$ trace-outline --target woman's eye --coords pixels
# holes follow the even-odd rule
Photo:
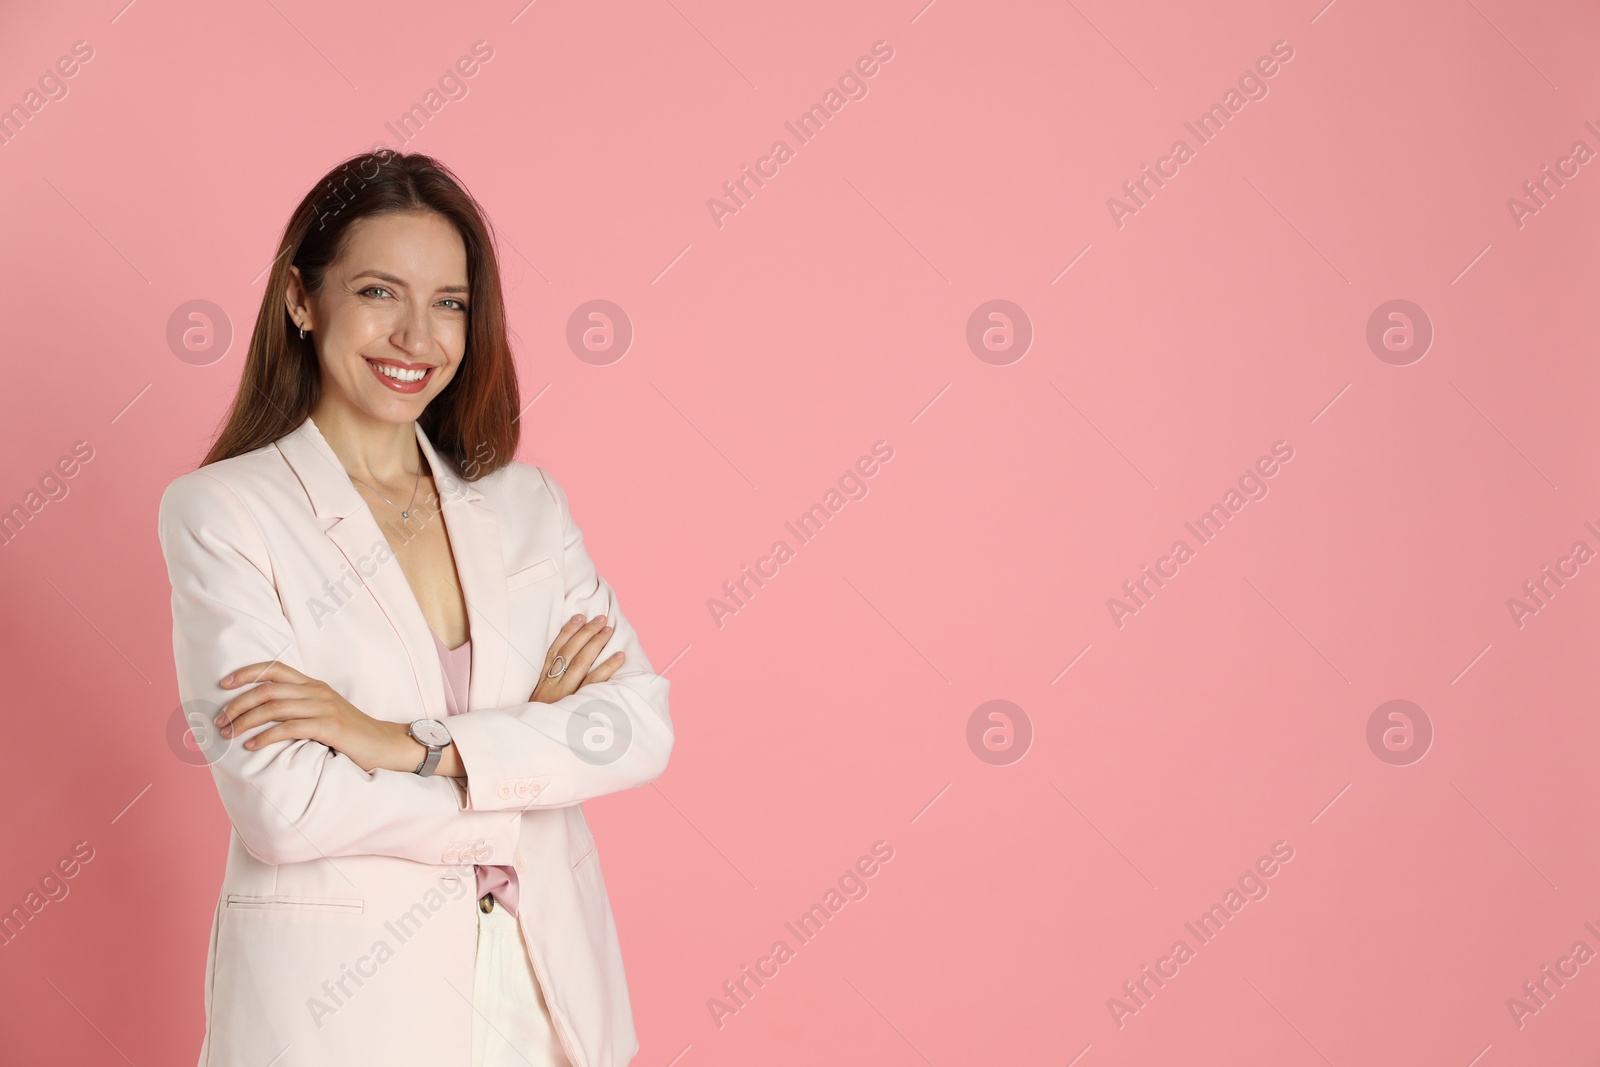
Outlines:
[[[466,312],[467,308],[466,302],[453,298],[447,298],[440,303],[449,305],[449,310]],[[375,294],[392,295],[385,286],[373,285],[360,291],[360,295],[365,296]]]

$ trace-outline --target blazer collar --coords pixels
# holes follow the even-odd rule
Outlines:
[[[297,428],[275,442],[306,490],[315,514],[321,518],[344,518],[367,507],[343,465],[310,416]],[[474,503],[481,501],[483,495],[469,483],[457,476],[451,463],[439,455],[419,423],[414,423],[416,438],[438,485],[441,497],[453,496]]]
[[[398,512],[387,535],[351,480],[343,464],[309,416],[298,427],[275,443],[305,490],[315,515],[329,523],[324,531],[376,601],[404,647],[416,680],[419,703],[413,708],[362,709],[375,717],[408,722],[421,716],[444,720],[447,714],[443,674],[434,637],[404,571],[392,554],[391,537],[400,529]],[[416,436],[438,486],[442,517],[466,603],[472,650],[468,710],[502,706],[501,686],[508,656],[509,602],[497,516],[479,491],[457,475],[417,423]]]

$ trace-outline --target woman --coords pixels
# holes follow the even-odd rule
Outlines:
[[[160,502],[160,536],[173,588],[175,664],[183,699],[205,751],[234,832],[210,938],[201,1065],[467,1064],[625,1065],[638,1049],[615,925],[580,801],[650,781],[663,772],[673,743],[667,680],[654,673],[611,588],[596,572],[563,490],[544,469],[514,461],[519,403],[495,252],[481,211],[445,167],[424,155],[361,155],[327,175],[296,209],[281,242],[228,421],[201,467],[174,480]]]

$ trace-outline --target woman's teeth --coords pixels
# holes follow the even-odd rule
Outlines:
[[[416,382],[426,376],[428,369],[408,370],[381,363],[373,363],[374,367],[381,373],[400,382]]]

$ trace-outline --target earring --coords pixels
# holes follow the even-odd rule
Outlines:
[[[304,340],[306,336],[306,331],[302,326],[299,330],[299,339]]]

